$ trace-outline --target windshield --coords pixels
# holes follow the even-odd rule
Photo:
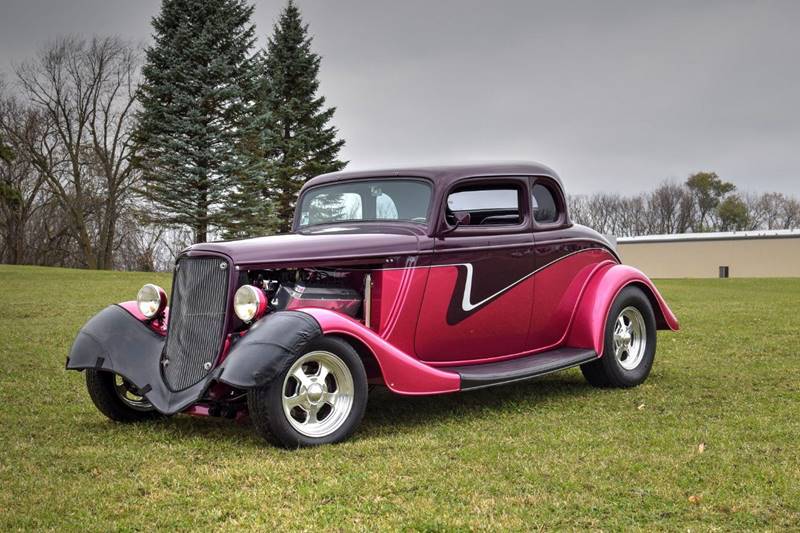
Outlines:
[[[327,223],[378,220],[396,220],[409,221],[423,224],[427,223],[427,216],[431,193],[431,187],[427,182],[416,179],[398,178],[391,179],[357,180],[313,188],[303,195],[300,206],[300,227]]]

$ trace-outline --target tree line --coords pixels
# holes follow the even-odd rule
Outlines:
[[[47,44],[36,57],[16,67],[11,83],[0,83],[0,258],[2,262],[91,268],[144,270],[167,269],[175,255],[188,244],[219,238],[242,238],[289,230],[297,193],[304,182],[314,175],[342,169],[347,163],[338,158],[344,142],[330,123],[335,111],[319,93],[320,56],[312,51],[312,39],[296,5],[290,0],[281,13],[263,49],[255,49],[256,30],[251,21],[254,7],[245,0],[163,0],[159,14],[153,18],[153,43],[143,50],[115,36],[63,37]],[[572,219],[608,234],[627,236],[647,234],[800,227],[800,206],[797,200],[778,193],[744,194],[712,172],[698,172],[682,183],[665,182],[650,192],[634,196],[600,194],[569,197]]]
[[[283,10],[264,48],[255,50],[256,30],[251,21],[254,7],[245,0],[163,0],[160,13],[153,19],[153,44],[143,50],[115,36],[63,37],[47,44],[35,58],[15,68],[13,83],[0,85],[0,243],[3,262],[82,267],[147,270],[162,268],[185,245],[214,238],[240,238],[288,230],[298,189],[309,177],[346,166],[337,156],[344,143],[330,122],[335,112],[318,93],[320,58],[311,48],[312,41],[298,7],[290,0]]]
[[[690,175],[684,183],[664,182],[651,191],[631,196],[606,193],[572,196],[568,198],[570,214],[573,221],[589,226],[601,233],[621,237],[644,235],[720,231],[738,231],[772,229],[792,229],[800,227],[800,201],[793,197],[774,192],[759,194],[737,192],[735,184],[722,180],[715,172],[698,172]]]

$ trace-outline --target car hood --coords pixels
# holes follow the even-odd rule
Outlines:
[[[192,255],[213,252],[225,254],[237,265],[283,264],[316,262],[330,260],[347,260],[417,254],[420,249],[420,239],[424,237],[423,229],[411,227],[373,227],[366,225],[343,226],[339,225],[331,225],[289,234],[269,236],[236,241],[227,241],[197,244],[188,248],[185,253]]]

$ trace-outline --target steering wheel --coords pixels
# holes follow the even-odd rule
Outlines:
[[[454,212],[448,207],[446,207],[445,218],[446,222],[451,226],[455,225],[457,220]]]

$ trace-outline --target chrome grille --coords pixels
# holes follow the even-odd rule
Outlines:
[[[167,339],[162,358],[163,371],[167,385],[174,391],[186,389],[202,380],[209,372],[221,349],[224,335],[229,274],[227,261],[214,257],[187,257],[179,260],[174,277],[169,315]]]

